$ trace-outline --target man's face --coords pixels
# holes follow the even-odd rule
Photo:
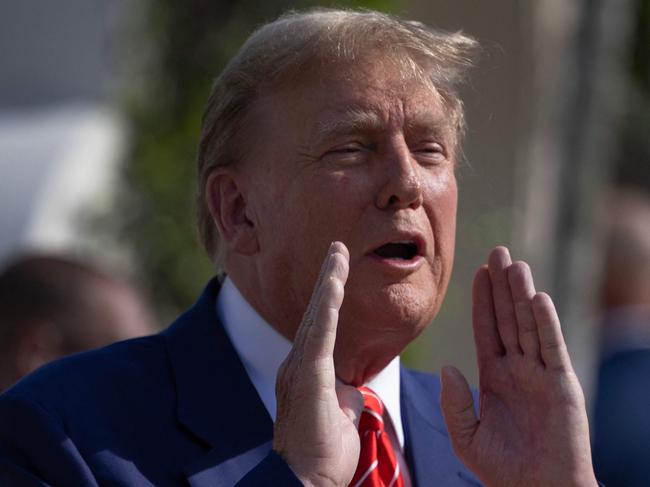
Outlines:
[[[452,268],[457,198],[452,141],[454,136],[439,95],[420,82],[402,80],[391,68],[358,66],[324,72],[298,87],[274,92],[260,99],[249,114],[248,153],[241,170],[249,175],[247,197],[248,216],[255,224],[260,247],[256,271],[260,290],[253,304],[270,323],[291,339],[309,300],[321,264],[332,241],[341,240],[350,250],[350,272],[339,322],[336,356],[340,364],[365,352],[382,363],[398,354],[435,317],[445,292]]]

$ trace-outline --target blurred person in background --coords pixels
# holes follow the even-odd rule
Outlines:
[[[594,465],[600,479],[609,487],[647,487],[650,483],[650,236],[650,197],[644,193],[632,191],[617,191],[608,202],[606,255],[600,304],[603,312],[601,354],[593,426],[594,436],[593,443]]]
[[[32,255],[15,258],[0,271],[0,391],[5,390],[24,376],[41,366],[63,356],[103,346],[117,341],[153,333],[152,319],[149,311],[135,289],[126,283],[91,266],[65,257],[50,255]]]

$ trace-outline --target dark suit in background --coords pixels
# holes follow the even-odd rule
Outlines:
[[[598,370],[598,385],[593,418],[593,453],[594,467],[599,479],[609,487],[650,487],[650,332],[650,323],[645,315],[631,312],[629,308],[626,312],[610,313],[603,327],[607,332],[603,340],[605,346]]]

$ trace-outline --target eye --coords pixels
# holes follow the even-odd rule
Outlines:
[[[355,147],[347,146],[349,147],[345,147],[332,150],[330,153],[341,154],[353,154],[358,152],[362,150],[363,149],[359,147]]]
[[[447,155],[443,146],[436,142],[425,142],[413,151],[415,155],[422,163],[435,164],[441,163],[447,160]]]
[[[353,142],[337,146],[330,149],[325,152],[322,158],[329,161],[348,164],[359,162],[362,162],[366,157],[368,153],[373,148],[369,145],[365,145],[357,142]]]

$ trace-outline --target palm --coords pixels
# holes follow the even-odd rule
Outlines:
[[[295,405],[294,409],[303,411],[296,418],[301,424],[296,426],[301,433],[300,448],[302,455],[309,454],[312,458],[309,468],[314,472],[332,472],[332,465],[336,466],[335,475],[328,474],[322,485],[328,485],[330,480],[333,485],[341,485],[351,478],[355,471],[359,456],[360,444],[357,426],[348,415],[350,411],[357,409],[359,392],[354,387],[341,385],[334,387],[334,367],[308,367],[318,371],[310,377],[306,375],[300,378],[304,383],[302,388],[292,380],[294,386],[311,392],[307,393],[319,407],[315,408],[305,405]]]
[[[482,415],[472,447],[475,458],[492,458],[493,466],[500,466],[499,479],[511,478],[511,485],[531,485],[527,479],[541,477],[551,472],[534,472],[540,465],[547,471],[549,463],[555,466],[561,465],[573,451],[573,445],[567,445],[565,441],[580,437],[580,431],[567,434],[583,425],[584,406],[581,396],[575,393],[578,385],[570,374],[549,371],[522,363],[524,359],[509,360],[505,357],[502,362],[481,373],[481,387]],[[567,388],[560,386],[564,381],[575,382]],[[498,485],[508,485],[502,481]]]
[[[490,256],[489,266],[479,269],[474,284],[474,324],[480,375],[480,421],[476,420],[471,409],[471,397],[457,372],[448,370],[443,376],[446,391],[443,396],[443,407],[454,447],[461,458],[486,484],[496,486],[595,485],[590,459],[588,429],[582,391],[570,363],[552,303],[546,295],[535,293],[528,267],[522,263],[511,264],[506,249],[498,248]]]

